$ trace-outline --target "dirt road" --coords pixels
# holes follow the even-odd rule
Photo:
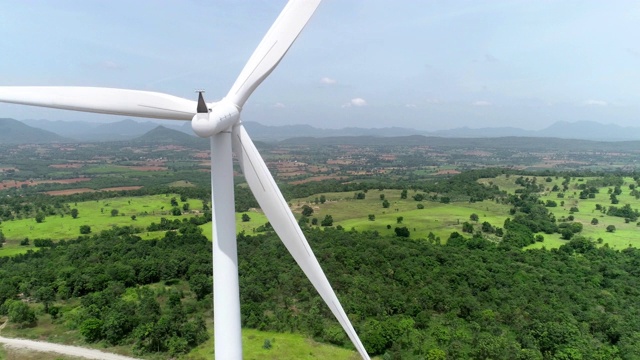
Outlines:
[[[139,360],[134,358],[104,352],[97,350],[58,344],[21,339],[7,338],[0,336],[0,344],[3,344],[7,347],[18,349],[24,349],[42,352],[50,352],[89,359],[100,360]]]

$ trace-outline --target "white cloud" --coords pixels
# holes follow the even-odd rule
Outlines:
[[[320,79],[320,83],[323,84],[328,85],[332,85],[337,83],[337,80],[328,77],[324,77]]]
[[[595,100],[591,99],[584,102],[584,105],[591,106],[606,106],[609,104],[605,101],[601,100]]]
[[[362,107],[367,106],[367,102],[364,99],[360,98],[353,98],[347,103],[342,106],[343,108],[346,107]]]
[[[405,104],[405,107],[410,108],[415,108],[418,107],[414,104]]]
[[[276,108],[281,109],[286,107],[283,103],[279,102],[277,104],[276,102],[273,106],[273,108]]]
[[[474,102],[473,101],[472,105],[477,106],[490,106],[491,104],[490,102],[486,101],[479,100]]]

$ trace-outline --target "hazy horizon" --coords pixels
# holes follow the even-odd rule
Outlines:
[[[558,121],[588,121],[634,127],[640,116],[640,47],[636,39],[640,25],[640,3],[628,1],[605,2],[473,1],[440,2],[341,0],[325,0],[286,57],[246,104],[242,119],[268,125],[306,124],[320,128],[364,127],[368,128],[401,127],[423,130],[440,130],[456,128],[514,127],[538,131]],[[283,0],[229,2],[177,1],[98,2],[69,0],[54,3],[10,0],[0,2],[0,47],[5,55],[1,61],[3,76],[0,85],[42,85],[118,87],[162,92],[195,99],[194,89],[205,88],[208,102],[224,96],[255,47],[285,4]],[[5,104],[0,104],[0,117],[56,120],[119,121],[125,118]]]

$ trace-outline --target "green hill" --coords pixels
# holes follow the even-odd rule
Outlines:
[[[14,119],[2,118],[0,121],[0,144],[16,144],[53,143],[68,142],[69,140],[52,132],[32,127]]]

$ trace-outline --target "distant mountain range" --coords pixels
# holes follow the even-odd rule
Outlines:
[[[393,137],[417,135],[447,138],[484,138],[507,137],[536,137],[608,141],[619,141],[640,140],[640,127],[626,127],[587,121],[569,122],[559,121],[542,130],[526,130],[513,127],[480,128],[474,129],[466,127],[448,130],[426,131],[398,127],[382,128],[363,128],[349,127],[341,129],[322,129],[307,125],[266,126],[256,122],[244,122],[245,127],[254,140],[269,142],[277,142],[287,139],[304,137],[315,138],[343,137],[348,136]],[[150,121],[139,122],[129,119],[111,123],[94,123],[78,121],[71,122],[40,120],[26,120],[21,123],[59,136],[40,135],[39,142],[62,142],[71,139],[78,141],[115,141],[136,139],[157,128],[160,124]],[[175,125],[163,125],[163,129],[179,131],[193,137],[190,122],[175,122]],[[36,138],[32,129],[30,137],[7,137],[7,133],[0,134],[0,143],[15,143],[19,141],[32,142],[31,137]],[[16,127],[15,120],[7,119],[0,119],[0,126]]]
[[[640,127],[623,127],[616,125],[607,125],[589,121],[574,122],[574,123],[559,121],[542,130],[526,130],[513,127],[481,128],[473,129],[466,127],[447,130],[431,131],[422,131],[413,129],[396,127],[386,128],[374,128],[368,129],[362,128],[320,129],[307,125],[266,126],[253,122],[244,123],[250,135],[255,139],[266,141],[279,141],[292,138],[303,137],[321,138],[328,137],[360,136],[389,137],[420,135],[432,137],[455,138],[485,138],[508,137],[535,137],[573,139],[601,141],[621,141],[640,140]]]
[[[21,144],[60,143],[72,141],[69,139],[49,131],[29,126],[17,120],[5,118],[0,118],[0,144]]]
[[[205,139],[199,138],[174,129],[170,129],[163,126],[158,126],[143,135],[131,140],[132,142],[143,143],[187,145],[197,147],[209,148],[209,142]]]
[[[146,133],[159,126],[157,122],[148,121],[140,122],[129,119],[126,119],[121,121],[109,123],[96,123],[80,121],[68,121],[28,120],[22,121],[27,125],[49,131],[65,137],[81,141],[91,142],[96,141],[115,141],[133,139]],[[176,126],[170,127],[178,131],[182,129],[183,122],[176,122]],[[190,131],[190,124],[187,122]]]

